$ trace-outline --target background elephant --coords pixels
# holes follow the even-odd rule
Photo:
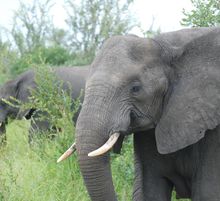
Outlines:
[[[26,111],[20,111],[19,108],[13,107],[7,104],[3,101],[0,101],[0,124],[1,122],[0,130],[0,134],[4,140],[6,138],[5,131],[5,126],[7,122],[8,117],[21,119],[23,116],[27,119],[33,118],[31,121],[31,126],[29,134],[29,139],[31,139],[36,130],[46,130],[50,128],[50,125],[48,121],[44,121],[37,118],[41,112],[34,112],[37,108],[31,108]],[[28,99],[31,95],[29,90],[36,88],[35,78],[35,74],[34,70],[30,70],[23,73],[16,78],[5,83],[0,89],[0,99],[5,98],[3,99],[9,100],[11,96],[17,99],[23,103],[28,101]],[[82,67],[64,67],[54,68],[54,72],[58,78],[64,82],[63,86],[65,90],[69,89],[69,84],[72,91],[71,93],[73,100],[79,97],[81,90],[84,90],[86,78],[89,72],[89,66],[84,66]],[[78,112],[74,118],[75,122],[78,115]],[[81,97],[82,102],[83,97]]]
[[[134,132],[135,164],[135,176],[133,200],[142,201],[169,201],[171,197],[171,192],[174,187],[180,197],[191,197],[193,201],[215,201],[220,200],[220,124],[220,28],[211,29],[193,29],[163,34],[151,39],[141,38],[130,36],[115,36],[106,41],[91,66],[91,72],[86,83],[85,96],[76,127],[76,145],[78,158],[86,187],[93,201],[113,201],[117,200],[113,185],[108,153],[103,154],[112,146],[119,136],[124,136]],[[107,140],[108,143],[101,147]]]

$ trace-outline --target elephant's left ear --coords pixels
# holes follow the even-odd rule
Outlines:
[[[204,137],[206,130],[213,129],[220,124],[220,70],[217,68],[203,68],[204,70],[189,73],[188,76],[182,76],[173,86],[172,92],[165,108],[156,128],[156,139],[158,151],[163,154],[174,152],[185,147],[197,142]]]

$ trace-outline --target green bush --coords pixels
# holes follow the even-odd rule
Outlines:
[[[32,54],[27,54],[17,59],[10,67],[10,74],[14,77],[19,74],[25,71],[29,68],[30,68],[32,63],[33,63],[33,60],[35,60]]]
[[[31,52],[26,53],[21,56],[13,63],[10,69],[11,69],[11,72],[9,72],[13,75],[16,75],[21,73],[36,64],[41,65],[42,63],[55,66],[59,66],[64,64],[66,63],[72,58],[70,54],[67,49],[64,48],[56,45],[57,46],[46,47],[42,47],[38,48]]]
[[[71,94],[74,87],[69,85],[68,89],[63,90],[63,84],[64,85],[63,81],[59,80],[54,73],[52,68],[48,66],[44,65],[39,65],[34,68],[35,72],[35,81],[38,88],[31,90],[31,96],[28,102],[22,105],[22,111],[31,108],[37,108],[36,112],[37,111],[43,112],[39,114],[39,120],[45,120],[49,122],[51,126],[51,130],[55,130],[52,128],[59,128],[57,131],[59,130],[64,133],[73,133],[74,129],[74,124],[72,120],[75,114],[78,110],[80,105],[80,95],[76,100],[72,100]]]
[[[68,51],[68,50],[60,46],[54,46],[46,48],[42,51],[44,52],[43,54],[45,59],[45,63],[47,64],[54,65],[52,66],[58,65],[56,66],[62,65],[66,63],[70,60],[71,60],[72,57]]]
[[[181,24],[185,26],[198,27],[204,27],[219,26],[220,22],[220,4],[219,0],[191,0],[192,5],[192,9],[187,11],[188,10],[183,9],[184,18],[182,19]]]
[[[4,83],[4,82],[10,78],[11,78],[10,66],[17,60],[17,56],[15,52],[10,49],[10,45],[8,43],[4,43],[0,41],[0,84]]]

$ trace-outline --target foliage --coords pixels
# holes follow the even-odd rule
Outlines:
[[[51,27],[53,27],[52,19],[51,18],[48,14],[51,9],[52,5],[52,1],[50,0],[43,0],[43,2],[38,0],[34,0],[32,4],[30,4],[20,1],[20,8],[16,11],[14,13],[12,30],[9,32],[11,33],[13,42],[15,43],[16,47],[21,55],[22,55],[28,52],[32,52],[40,47],[44,47],[46,44],[47,39],[50,37],[51,31]]]
[[[44,47],[36,49],[32,52],[27,53],[19,57],[15,62],[11,64],[10,71],[11,75],[15,75],[19,74],[32,67],[32,65],[40,64],[44,63],[50,65],[57,66],[62,65],[66,63],[68,63],[69,60],[72,60],[72,56],[68,51],[68,50],[60,46],[54,45],[55,46],[45,47]]]
[[[42,111],[39,117],[39,120],[45,120],[51,123],[51,128],[55,126],[63,131],[68,132],[73,132],[74,128],[72,119],[75,114],[78,110],[80,105],[80,96],[75,100],[72,99],[72,86],[69,85],[68,88],[64,90],[64,83],[60,80],[57,77],[53,71],[53,69],[45,65],[39,65],[35,67],[35,81],[38,88],[31,90],[31,96],[28,102],[21,106],[23,110],[31,108],[37,108],[37,111]]]
[[[30,68],[31,68],[32,64],[37,64],[42,62],[42,57],[41,57],[39,52],[36,52],[32,53],[27,53],[17,58],[14,62],[14,63],[11,64],[10,69],[10,73],[13,77],[25,71]]]
[[[9,31],[11,38],[11,44],[14,44],[17,51],[17,59],[9,66],[11,75],[16,75],[22,72],[31,67],[32,64],[41,64],[42,62],[53,65],[62,65],[69,60],[70,60],[71,56],[68,49],[61,45],[62,41],[64,44],[65,32],[61,29],[55,28],[52,21],[52,17],[49,16],[49,13],[53,5],[51,0],[35,0],[31,3],[27,3],[20,1],[20,8],[16,11],[14,13],[12,30]]]
[[[79,4],[71,0],[66,0],[66,10],[68,15],[68,19],[66,21],[70,30],[68,38],[68,43],[72,51],[81,54],[82,51],[84,55],[82,59],[84,58],[91,62],[97,50],[103,42],[106,39],[110,36],[120,34],[125,34],[129,31],[135,26],[135,22],[131,16],[128,12],[129,8],[132,4],[132,0],[119,1],[115,0],[97,0],[93,1],[87,0],[81,0]]]
[[[56,46],[67,47],[66,34],[67,36],[68,30],[60,29],[62,28],[52,27],[51,30],[51,34],[49,42],[48,40],[48,45],[51,46]]]
[[[9,66],[15,61],[17,57],[16,52],[11,49],[11,45],[7,42],[2,42],[4,41],[0,40],[0,84],[2,83],[11,77],[10,73],[10,69]]]
[[[68,51],[68,50],[63,47],[56,45],[49,47],[43,49],[43,53],[42,54],[44,58],[46,64],[49,64],[54,66],[57,65],[62,65],[66,63],[70,60],[71,60],[72,56]]]
[[[51,14],[54,4],[53,5],[54,0],[36,0],[32,1],[19,1],[19,9],[15,11],[12,21],[12,29],[0,28],[5,31],[5,40],[10,48],[10,52],[6,52],[16,56],[5,64],[1,66],[0,71],[8,72],[6,78],[11,77],[23,72],[32,66],[32,64],[41,64],[43,62],[47,64],[56,66],[63,65],[83,65],[91,63],[97,50],[105,39],[114,34],[122,34],[127,33],[135,24],[128,10],[132,4],[132,0],[125,0],[120,2],[115,0],[107,0],[103,1],[99,0],[94,1],[82,0],[78,1],[70,0],[65,0],[65,6],[67,13],[67,17],[66,22],[67,28],[63,29],[55,27]],[[3,50],[0,56],[1,62],[5,63],[5,53]]]
[[[220,1],[218,0],[191,0],[192,3],[194,8],[190,11],[183,10],[183,14],[185,15],[185,18],[183,18],[181,24],[185,26],[200,27],[206,27],[215,26],[219,25],[220,21]]]
[[[38,201],[45,200],[49,201],[60,200],[76,200],[74,201],[83,200],[87,200],[86,191],[81,178],[78,165],[75,161],[75,157],[70,158],[69,160],[61,164],[57,164],[56,160],[60,155],[64,149],[62,142],[65,142],[65,148],[67,147],[66,143],[72,143],[72,133],[61,134],[52,141],[47,139],[43,139],[44,143],[37,143],[34,147],[30,147],[27,142],[27,138],[29,123],[24,121],[14,122],[8,128],[8,145],[0,150],[0,201]]]
[[[152,22],[149,28],[147,28],[149,29],[145,31],[145,30],[140,29],[142,33],[144,36],[144,37],[151,38],[159,34],[160,34],[161,31],[160,28],[155,29],[154,27],[155,19],[153,16]]]

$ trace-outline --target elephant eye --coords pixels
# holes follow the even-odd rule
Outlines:
[[[141,86],[139,85],[134,85],[133,87],[132,85],[131,92],[133,93],[137,93],[141,90]]]

